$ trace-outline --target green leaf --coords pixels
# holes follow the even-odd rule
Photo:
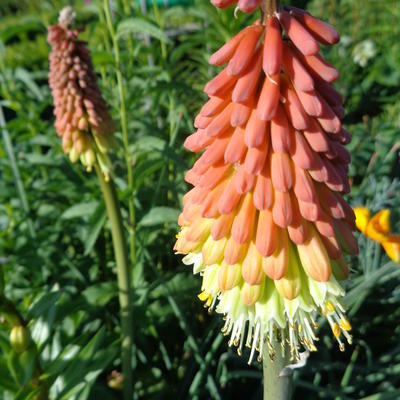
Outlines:
[[[14,381],[13,377],[11,375],[11,370],[7,364],[6,360],[2,357],[0,360],[0,388],[1,388],[8,391],[14,392],[18,390],[18,387]]]
[[[170,42],[170,41],[163,31],[155,25],[143,19],[137,18],[129,18],[120,22],[117,29],[117,38],[124,36],[128,34],[140,33],[142,35],[148,35],[154,38],[164,42]]]
[[[148,227],[160,224],[169,223],[176,223],[180,212],[180,210],[168,207],[154,207],[140,220],[139,225],[143,226]]]
[[[93,285],[84,290],[82,294],[84,296],[88,303],[94,306],[102,307],[106,305],[112,298],[116,296],[118,292],[118,288],[115,282],[106,282],[95,285]]]
[[[85,250],[84,255],[88,255],[93,248],[104,224],[106,220],[107,215],[105,205],[103,201],[98,204],[96,209],[92,215],[90,219],[87,235],[85,242]]]
[[[35,96],[36,97],[38,101],[43,101],[43,96],[38,86],[28,71],[22,68],[17,68],[16,72],[15,73],[15,78],[21,80]]]
[[[66,220],[75,218],[79,218],[91,216],[99,203],[96,201],[91,201],[93,202],[84,202],[76,204],[65,211],[62,213],[61,218]]]

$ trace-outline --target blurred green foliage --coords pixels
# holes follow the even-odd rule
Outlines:
[[[49,48],[46,42],[47,25],[55,22],[63,1],[25,1],[5,0],[0,5],[0,119],[2,138],[0,149],[0,283],[2,292],[16,307],[30,329],[40,364],[40,378],[48,386],[51,399],[120,399],[121,391],[112,388],[120,370],[118,301],[112,250],[104,204],[94,175],[85,173],[80,165],[71,165],[63,155],[53,124],[51,97],[47,82]],[[201,88],[216,71],[207,64],[208,56],[253,17],[242,15],[234,20],[232,10],[218,11],[203,0],[196,0],[192,6],[166,8],[148,4],[145,16],[136,1],[112,1],[122,60],[122,71],[127,98],[130,151],[134,158],[134,193],[128,193],[124,166],[121,133],[116,132],[122,148],[113,158],[123,215],[127,222],[128,203],[134,201],[137,221],[135,228],[137,257],[133,272],[133,283],[135,347],[132,362],[134,366],[135,398],[152,399],[258,399],[262,398],[261,371],[258,365],[246,366],[247,356],[238,357],[219,332],[222,322],[220,317],[207,315],[196,297],[200,283],[172,252],[182,195],[188,190],[183,178],[194,157],[182,149],[183,140],[193,129],[192,121],[205,98]],[[291,2],[298,6],[307,6],[312,13],[335,24],[341,34],[341,44],[325,51],[327,59],[342,73],[336,87],[344,94],[346,112],[345,125],[354,139],[349,146],[353,160],[350,171],[353,187],[349,199],[353,206],[365,205],[376,211],[384,207],[392,208],[394,232],[400,232],[399,158],[400,134],[400,2],[393,0],[314,0]],[[327,326],[321,326],[321,344],[318,352],[311,355],[306,367],[295,373],[295,398],[320,399],[400,399],[400,285],[400,266],[389,261],[380,246],[360,236],[360,256],[351,260],[352,278],[346,284],[348,292],[346,300],[354,329],[354,345],[340,354]],[[89,43],[100,84],[115,119],[119,122],[119,99],[116,88],[114,57],[101,2],[74,1],[79,23],[87,25],[84,37]],[[0,399],[33,399],[38,394],[34,384],[34,354],[22,362],[10,345],[8,324],[2,319],[0,326]]]

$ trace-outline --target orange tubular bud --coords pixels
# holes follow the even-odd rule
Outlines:
[[[289,260],[289,245],[288,241],[287,234],[284,229],[277,228],[277,236],[276,240],[277,242],[275,250],[271,256],[262,258],[262,266],[265,273],[268,277],[274,280],[279,280],[284,276],[287,271]]]
[[[218,271],[218,285],[221,291],[223,292],[231,289],[239,284],[241,276],[241,268],[240,264],[228,265],[224,261]]]
[[[319,235],[313,227],[310,225],[308,226],[309,236],[308,240],[303,245],[297,245],[298,252],[302,265],[308,276],[319,282],[326,282],[329,280],[331,273],[330,261],[328,255]]]
[[[258,285],[262,283],[265,277],[262,269],[261,262],[261,256],[253,242],[251,242],[248,249],[246,256],[242,263],[242,276],[245,281],[250,285]]]
[[[283,277],[278,280],[274,280],[275,286],[279,293],[285,298],[289,300],[292,300],[298,296],[300,292],[301,284],[300,269],[299,262],[295,253],[292,244],[289,248],[289,257],[291,261],[287,271]]]
[[[254,304],[258,301],[262,294],[264,289],[264,285],[263,284],[257,285],[251,285],[246,282],[245,282],[241,290],[243,301],[247,306],[250,306]]]

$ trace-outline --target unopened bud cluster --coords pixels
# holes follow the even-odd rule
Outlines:
[[[70,14],[61,12],[59,25],[49,26],[48,41],[52,48],[49,58],[50,62],[49,82],[54,100],[55,109],[54,113],[56,117],[55,126],[58,134],[62,139],[62,145],[64,152],[69,154],[70,162],[76,162],[79,158],[82,163],[90,171],[95,163],[99,164],[107,179],[110,170],[107,152],[113,142],[112,134],[114,130],[114,125],[105,102],[98,87],[96,77],[86,43],[78,39],[79,30],[70,28],[71,21],[65,22],[61,17]]]

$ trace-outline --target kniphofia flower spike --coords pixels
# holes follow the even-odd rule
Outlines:
[[[49,27],[48,40],[52,48],[49,58],[50,62],[49,82],[54,100],[55,109],[54,113],[56,117],[55,126],[58,134],[62,139],[62,145],[64,152],[69,154],[70,161],[75,162],[79,159],[89,172],[94,164],[98,163],[107,179],[110,172],[110,163],[107,155],[107,151],[113,143],[113,137],[114,125],[109,113],[105,102],[97,85],[95,74],[86,43],[78,39],[79,30],[70,28],[74,22],[75,15],[71,7],[65,7],[60,13],[58,25]]]
[[[362,207],[358,207],[354,209],[356,217],[356,224],[358,229],[367,237],[380,243],[383,247],[390,258],[396,263],[400,263],[400,235],[396,235],[392,234],[390,222],[390,210],[386,209],[380,211],[371,217],[370,209]]]
[[[194,265],[194,272],[202,275],[202,292],[199,296],[207,306],[225,316],[224,332],[241,353],[244,342],[251,348],[250,363],[256,351],[262,359],[263,342],[267,341],[271,359],[279,348],[283,352],[289,349],[292,360],[299,359],[299,349],[316,350],[316,317],[319,313],[326,317],[339,344],[340,350],[344,349],[344,339],[351,343],[350,326],[340,301],[344,292],[338,281],[347,277],[349,272],[343,255],[358,253],[357,243],[352,233],[355,228],[354,212],[341,195],[349,191],[347,174],[350,156],[343,146],[351,139],[340,123],[343,116],[342,97],[332,86],[339,72],[319,55],[320,44],[335,44],[339,38],[333,27],[301,10],[291,7],[264,11],[262,20],[244,29],[209,58],[211,64],[225,67],[204,87],[209,99],[193,123],[198,130],[186,139],[184,147],[194,152],[202,152],[192,169],[187,172],[186,180],[195,187],[183,197],[184,209],[178,220],[181,227],[175,247],[176,253],[185,254],[183,263]],[[239,1],[238,4],[257,4],[261,2]],[[234,2],[213,1],[223,6]]]

